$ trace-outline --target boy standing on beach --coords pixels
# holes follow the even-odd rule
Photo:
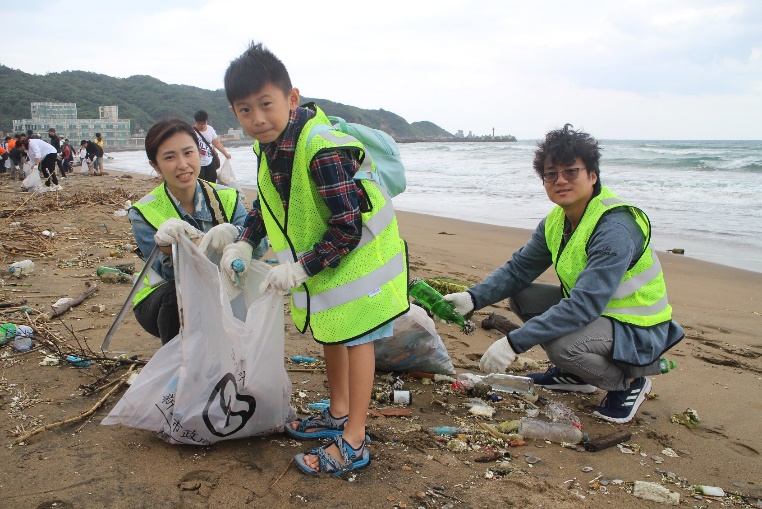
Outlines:
[[[230,64],[225,76],[225,91],[233,112],[245,131],[256,140],[253,149],[259,160],[258,195],[239,241],[226,247],[220,265],[234,282],[233,262],[238,258],[248,265],[253,248],[267,234],[280,264],[270,270],[260,289],[266,291],[291,292],[291,314],[295,325],[302,334],[309,328],[315,340],[323,345],[330,393],[330,407],[317,416],[287,424],[285,432],[298,439],[332,439],[327,445],[295,457],[298,466],[307,473],[324,472],[338,475],[368,465],[371,456],[366,448],[365,420],[373,386],[375,362],[373,341],[393,334],[393,320],[409,310],[406,245],[399,235],[391,198],[375,181],[353,179],[364,156],[363,145],[349,135],[313,127],[330,124],[324,113],[314,104],[298,107],[299,96],[283,63],[261,44],[255,44]]]
[[[468,291],[445,296],[462,315],[510,297],[510,308],[525,324],[492,344],[482,357],[479,368],[486,372],[504,372],[517,356],[536,345],[541,345],[554,366],[544,373],[529,374],[536,385],[550,389],[594,393],[597,387],[609,391],[593,415],[616,424],[631,421],[652,387],[647,376],[660,374],[660,356],[685,337],[682,328],[671,319],[672,309],[668,303],[665,282],[658,258],[651,245],[651,225],[644,212],[620,199],[600,182],[600,150],[596,139],[567,125],[549,133],[536,149],[533,167],[543,182],[547,196],[556,206],[538,226],[527,244],[512,255],[512,259]],[[562,286],[532,282],[550,267],[554,267]]]

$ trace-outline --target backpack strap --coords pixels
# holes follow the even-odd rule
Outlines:
[[[309,145],[314,136],[322,132],[330,130],[336,130],[334,126],[329,126],[325,124],[316,124],[311,128],[306,141],[306,145]],[[373,172],[359,168],[353,178],[356,180],[372,180],[381,186],[380,182]],[[353,136],[347,132],[347,125],[343,118],[330,116],[327,118],[331,121],[338,121],[340,131],[351,136]],[[366,161],[371,161],[373,156],[365,149],[364,156]]]

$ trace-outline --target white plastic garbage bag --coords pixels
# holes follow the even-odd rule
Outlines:
[[[116,424],[156,432],[163,439],[171,443],[206,445],[224,440],[281,432],[285,423],[296,418],[290,403],[291,383],[284,365],[284,309],[282,297],[274,293],[258,294],[258,287],[270,267],[254,259],[247,273],[244,291],[231,304],[221,286],[219,269],[190,240],[183,238],[178,246],[177,279],[178,297],[181,310],[181,330],[179,335],[158,350],[102,424]]]
[[[394,331],[392,337],[380,339],[374,342],[376,369],[386,371],[416,371],[430,373],[451,375],[455,373],[454,366],[445,346],[437,332],[434,322],[426,313],[425,309],[411,304],[409,312],[394,320]]]
[[[43,185],[40,176],[38,168],[34,168],[24,179],[21,184],[21,188],[29,192],[33,192]]]
[[[225,161],[217,172],[217,181],[222,184],[228,187],[233,188],[239,191],[239,193],[243,194],[243,190],[238,183],[236,178],[233,172],[231,164],[229,159],[225,159]]]

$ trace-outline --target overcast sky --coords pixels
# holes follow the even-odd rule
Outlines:
[[[522,139],[539,138],[547,131],[568,122],[603,139],[762,139],[762,0],[706,0],[428,1],[400,1],[206,0],[54,1],[9,3],[2,8],[3,32],[24,37],[0,55],[2,64],[34,75],[75,69],[122,77],[148,74],[168,83],[192,85],[208,89],[220,89],[227,64],[242,53],[252,40],[265,43],[287,66],[294,84],[303,95],[371,109],[381,108],[397,113],[410,122],[428,120],[453,133],[460,129],[478,134],[512,134]]]

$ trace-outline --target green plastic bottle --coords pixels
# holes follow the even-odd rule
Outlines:
[[[11,323],[5,323],[0,326],[0,345],[4,345],[9,341],[15,338],[16,334],[16,325]]]
[[[120,270],[119,269],[106,266],[99,266],[96,271],[97,276],[101,276],[106,273],[111,273],[127,275],[127,274]]]
[[[659,362],[660,366],[661,373],[663,374],[667,373],[671,370],[677,368],[677,362],[672,360],[662,358]]]
[[[409,284],[409,293],[414,298],[425,308],[433,314],[446,321],[455,323],[460,326],[462,331],[467,334],[472,334],[475,329],[474,324],[466,319],[454,309],[454,306],[449,302],[444,300],[442,295],[423,280],[419,278],[413,278]]]

